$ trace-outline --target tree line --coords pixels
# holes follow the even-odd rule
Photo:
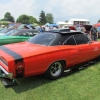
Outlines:
[[[15,22],[15,19],[11,14],[10,12],[6,12],[3,19],[0,20],[1,21],[7,21],[19,23],[26,24],[34,24],[43,25],[47,23],[54,23],[54,19],[52,14],[51,13],[47,13],[47,14],[43,11],[42,10],[39,16],[39,17],[38,21],[35,17],[24,14],[20,15]]]

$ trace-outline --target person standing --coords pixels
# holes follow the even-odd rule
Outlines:
[[[40,33],[43,32],[43,29],[41,25],[39,28],[39,31]]]
[[[98,33],[96,25],[93,25],[91,29],[90,30],[90,36],[93,41],[97,41],[98,37]]]
[[[49,27],[48,24],[45,28],[45,31],[49,31]]]

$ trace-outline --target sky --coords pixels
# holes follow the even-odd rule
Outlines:
[[[62,21],[66,22],[64,21],[68,20],[72,18],[85,19],[86,19],[90,20],[90,24],[94,24],[98,22],[99,19],[100,21],[100,0],[0,0],[0,19],[4,18],[4,16],[6,12],[10,12],[10,13],[15,19],[16,20],[20,15],[24,14],[35,17],[35,18],[39,19],[39,16],[42,10],[43,12],[44,10],[45,14],[50,13],[52,14],[54,18],[54,22],[57,23],[58,21]]]

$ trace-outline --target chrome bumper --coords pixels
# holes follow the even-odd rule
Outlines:
[[[2,78],[6,78],[13,79],[13,73],[8,73],[0,64],[0,77]]]

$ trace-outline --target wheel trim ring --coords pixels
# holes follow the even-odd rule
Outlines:
[[[50,72],[52,76],[56,76],[60,75],[62,66],[63,65],[59,62],[55,62],[51,67],[51,68]],[[54,65],[58,65],[59,66],[54,66]],[[52,70],[53,69],[55,70]]]

